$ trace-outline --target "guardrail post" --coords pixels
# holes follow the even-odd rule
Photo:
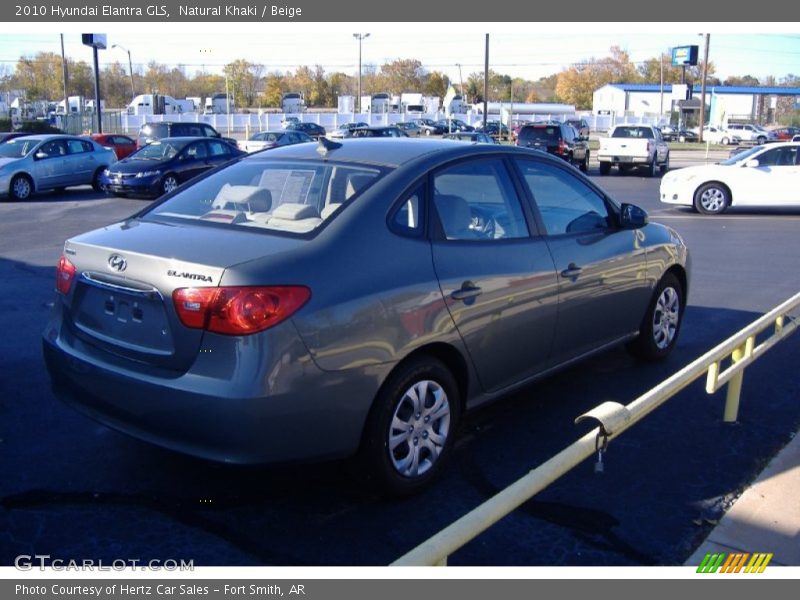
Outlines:
[[[731,378],[728,384],[726,398],[726,403],[724,412],[723,421],[729,423],[736,422],[738,415],[738,411],[743,380],[744,369]],[[736,348],[731,355],[733,362],[736,363],[747,357],[752,356],[755,340],[754,336],[751,336],[746,339],[745,344]]]

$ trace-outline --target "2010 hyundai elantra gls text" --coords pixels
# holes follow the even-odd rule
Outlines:
[[[44,353],[56,394],[104,424],[173,450],[224,462],[255,463],[355,456],[364,473],[394,493],[414,492],[436,476],[451,451],[459,422],[464,412],[591,354],[623,342],[642,359],[663,358],[675,347],[686,302],[689,276],[689,254],[677,232],[649,221],[642,209],[617,204],[576,169],[541,152],[499,145],[471,145],[423,139],[358,139],[335,142],[323,139],[319,145],[294,145],[250,156],[217,170],[176,191],[124,221],[67,240],[57,270],[57,301],[43,336]]]

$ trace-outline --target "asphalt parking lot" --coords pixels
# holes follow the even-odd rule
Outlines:
[[[155,448],[100,426],[54,400],[42,362],[39,338],[53,297],[54,268],[66,237],[128,216],[146,201],[109,198],[85,188],[39,195],[26,204],[0,202],[0,363],[0,565],[12,565],[19,554],[45,554],[66,560],[192,559],[196,565],[386,565],[572,442],[589,428],[572,424],[575,417],[605,400],[630,401],[798,290],[800,211],[737,212],[709,218],[657,203],[658,180],[633,175],[600,177],[595,169],[591,175],[618,200],[645,207],[652,219],[672,226],[684,236],[693,257],[693,277],[684,325],[676,351],[663,364],[639,366],[622,350],[613,350],[470,415],[448,472],[434,487],[413,498],[390,501],[362,488],[349,476],[347,463],[248,468],[213,464]],[[451,557],[451,565],[681,565],[738,493],[800,428],[800,379],[797,375],[800,336],[792,337],[747,371],[739,423],[722,424],[723,393],[708,397],[697,382],[609,446],[603,475],[595,475],[588,461]]]

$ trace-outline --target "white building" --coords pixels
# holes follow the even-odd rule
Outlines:
[[[678,110],[679,102],[687,101],[686,92],[688,86],[665,84],[662,89],[659,84],[607,84],[594,92],[592,111],[594,115],[636,116],[638,117],[668,114],[673,110]],[[706,100],[710,123],[720,125],[730,120],[755,121],[762,112],[762,103],[767,102],[778,96],[793,96],[800,99],[800,88],[783,87],[735,86],[706,86]],[[700,84],[692,85],[693,110],[698,110],[701,93]]]

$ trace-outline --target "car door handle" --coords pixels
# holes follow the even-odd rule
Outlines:
[[[582,268],[574,264],[576,263],[570,263],[566,270],[561,271],[560,275],[565,278],[577,278],[582,272]]]
[[[451,297],[455,300],[461,301],[470,299],[474,298],[478,296],[482,293],[482,289],[479,287],[470,285],[466,285],[451,293]]]

